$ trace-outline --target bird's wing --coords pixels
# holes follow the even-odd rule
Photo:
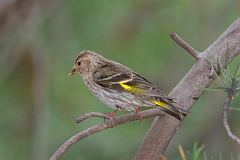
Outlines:
[[[154,84],[147,80],[143,77],[136,73],[131,71],[128,71],[124,70],[124,72],[114,71],[113,67],[112,69],[111,67],[111,72],[106,72],[109,74],[102,72],[98,74],[102,76],[93,76],[96,83],[101,86],[107,88],[122,92],[129,92],[137,94],[145,94],[151,96],[151,95],[154,96],[164,95]],[[105,68],[106,71],[109,70]]]
[[[105,88],[112,89],[116,91],[123,92],[137,92],[135,91],[141,92],[139,91],[143,92],[143,90],[141,90],[133,86],[131,86],[127,83],[131,81],[132,81],[132,75],[128,73],[117,73],[115,74],[101,77],[99,79],[95,79],[95,82],[99,85]]]
[[[139,96],[152,103],[153,105],[160,106],[166,109],[169,109],[169,104],[170,106],[175,103],[175,100],[171,97],[168,96],[159,90],[154,84],[147,80],[145,78],[134,72],[126,70],[122,72],[117,71],[116,73],[112,67],[111,70],[106,69],[112,72],[108,72],[104,74],[102,71],[94,75],[93,76],[95,80],[94,81],[99,85],[107,89],[111,89],[116,91],[119,92],[126,92]],[[102,76],[97,76],[97,75],[101,75]]]

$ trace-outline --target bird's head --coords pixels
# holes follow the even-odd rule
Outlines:
[[[100,56],[101,58],[101,56],[94,52],[92,51],[86,50],[81,52],[80,52],[79,56],[76,59],[74,65],[72,69],[69,73],[68,76],[73,75],[77,73],[80,73],[81,75],[88,74],[92,67],[97,63],[96,61]]]

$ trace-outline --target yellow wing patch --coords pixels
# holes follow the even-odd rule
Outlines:
[[[136,93],[144,93],[144,90],[140,89],[136,87],[131,86],[124,83],[130,82],[129,81],[131,80],[126,80],[118,82],[122,88],[124,88],[126,91]]]
[[[164,103],[165,102],[158,101],[152,100],[154,101],[150,101],[153,103],[164,108],[169,109],[169,108],[168,104]]]

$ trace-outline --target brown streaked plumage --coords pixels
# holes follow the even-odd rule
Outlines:
[[[92,51],[82,51],[78,57],[76,58],[74,66],[69,75],[72,75],[79,72],[82,77],[84,82],[91,92],[97,97],[104,103],[108,106],[115,110],[125,110],[132,111],[136,110],[141,107],[159,107],[165,112],[171,115],[180,120],[186,115],[186,112],[178,107],[177,107],[173,98],[169,97],[158,89],[155,85],[143,77],[122,64],[113,61],[105,58],[102,56]]]

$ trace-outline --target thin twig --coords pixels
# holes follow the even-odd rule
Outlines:
[[[182,146],[180,144],[178,147],[180,158],[181,156],[181,160],[187,160],[186,155]]]
[[[75,120],[76,123],[80,123],[85,120],[92,117],[98,117],[106,119],[108,118],[106,114],[98,112],[89,112],[91,113],[87,113],[79,117]]]
[[[199,52],[192,47],[185,41],[179,36],[175,33],[174,32],[170,34],[170,37],[180,46],[184,49],[190,54],[197,60],[199,59],[198,54],[199,56]]]
[[[159,160],[167,160],[167,159],[164,155],[160,155],[160,156]]]
[[[50,160],[57,160],[74,144],[82,139],[83,139],[98,132],[111,128],[112,128],[112,125],[110,123],[106,122],[106,123],[99,124],[91,127],[83,131],[76,134],[70,138],[63,144],[59,147],[57,151],[51,156]],[[112,120],[114,120],[114,127],[119,125],[127,123],[138,119],[134,113],[130,113],[119,117],[116,117]],[[143,119],[151,117],[161,116],[165,114],[158,108],[155,108],[153,109],[146,110],[141,112],[142,119]],[[79,117],[76,121],[78,123],[91,117],[97,117],[106,118],[106,116],[104,113],[92,112]]]
[[[240,145],[240,138],[238,137],[232,132],[228,122],[228,113],[230,110],[230,106],[233,99],[233,96],[232,95],[228,95],[228,97],[225,102],[223,116],[223,124],[228,135],[232,140]]]

